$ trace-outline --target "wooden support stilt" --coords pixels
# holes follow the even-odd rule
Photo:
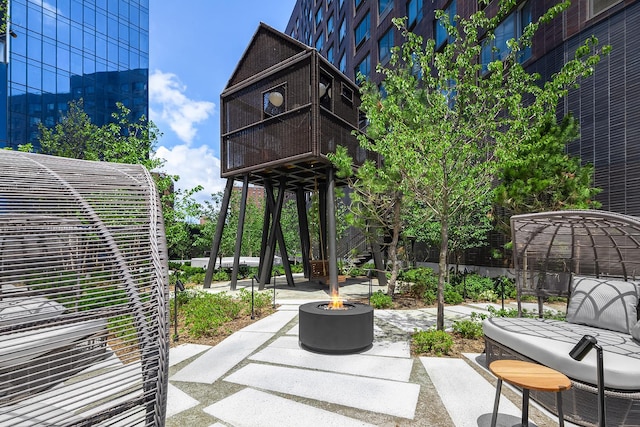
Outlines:
[[[228,177],[223,197],[215,233],[213,238],[211,251],[204,282],[204,288],[210,288],[212,281],[216,260],[218,254],[227,213],[234,183],[234,179]]]
[[[248,191],[249,181],[249,175],[244,175],[240,204],[239,211],[238,226],[236,234],[236,239],[234,251],[234,258],[230,286],[230,290],[236,290],[237,280],[239,268],[239,263],[244,225],[245,220]]]

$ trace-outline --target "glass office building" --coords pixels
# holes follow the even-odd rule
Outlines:
[[[4,43],[3,63],[0,72],[0,112],[5,117],[0,117],[0,146],[14,147],[31,141],[37,148],[38,126],[40,122],[48,127],[53,126],[67,110],[69,101],[82,99],[85,110],[94,124],[101,126],[109,121],[113,112],[117,110],[116,103],[121,102],[130,109],[134,120],[144,115],[148,117],[149,11],[149,0],[10,0],[8,33],[1,38]]]

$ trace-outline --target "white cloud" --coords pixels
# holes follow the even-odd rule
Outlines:
[[[165,159],[164,171],[173,175],[179,175],[180,179],[176,184],[176,189],[191,189],[198,185],[202,185],[205,189],[197,194],[195,198],[201,203],[205,200],[210,200],[210,195],[224,190],[225,183],[225,179],[220,178],[220,161],[207,146],[193,147],[189,147],[186,145],[177,145],[170,149],[162,146],[157,149],[156,156]]]
[[[196,125],[208,119],[214,113],[215,103],[207,101],[198,101],[190,99],[184,94],[187,88],[175,74],[154,70],[149,78],[150,113],[151,120],[158,121],[158,117],[169,125],[179,138],[188,145],[191,144],[197,133]]]

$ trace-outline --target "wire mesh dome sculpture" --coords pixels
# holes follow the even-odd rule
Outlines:
[[[95,162],[0,150],[0,425],[95,425],[107,420],[125,425],[164,425],[167,391],[168,353],[168,286],[166,246],[158,196],[150,173],[143,166]]]
[[[514,261],[519,292],[524,295],[547,296],[568,296],[571,273],[599,277],[615,277],[633,281],[640,276],[640,218],[605,211],[585,210],[583,211],[562,211],[515,215],[511,219]]]

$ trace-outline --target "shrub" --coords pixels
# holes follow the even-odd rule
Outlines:
[[[199,292],[196,297],[183,307],[183,312],[185,316],[185,324],[188,328],[189,334],[195,337],[208,336],[214,335],[218,332],[218,328],[225,323],[238,317],[242,310],[243,306],[241,301],[235,300],[229,295],[224,292],[214,294],[203,292]]]
[[[302,273],[304,269],[304,268],[303,264],[299,263],[297,264],[291,264],[291,269],[292,273]]]
[[[259,315],[262,313],[263,309],[270,306],[272,302],[272,293],[268,291],[261,291],[259,292],[254,292],[254,310],[255,314]],[[238,293],[238,297],[243,304],[245,312],[250,315],[251,311],[251,292],[246,289],[241,289]]]
[[[416,298],[422,298],[425,303],[429,305],[434,303],[436,300],[438,277],[431,268],[419,267],[420,268],[411,269],[403,271],[400,276],[401,280],[408,283],[408,292]]]
[[[454,289],[452,285],[448,284],[445,284],[444,295],[444,301],[445,303],[450,305],[454,305],[462,303],[463,299],[461,295]]]
[[[432,290],[427,290],[422,294],[422,298],[425,304],[430,305],[434,304],[436,302],[437,298],[436,292]]]
[[[453,347],[453,340],[451,336],[444,331],[436,330],[429,330],[425,331],[416,331],[412,337],[412,343],[416,352],[420,354],[433,354],[437,356],[448,355]]]
[[[377,291],[371,295],[370,302],[373,307],[377,309],[383,309],[392,307],[393,303],[392,297],[386,294],[381,291]]]
[[[191,275],[186,279],[186,283],[194,284],[199,285],[203,285],[206,273],[204,272],[198,272],[200,273],[195,273]]]
[[[465,275],[456,286],[456,290],[462,295],[475,301],[478,301],[481,294],[486,291],[494,289],[494,281],[490,278],[481,276],[475,273]]]
[[[504,287],[504,298],[515,298],[517,292],[515,284],[513,280],[504,276],[500,276],[495,279],[495,285],[494,289],[499,298],[501,295],[502,287]]]
[[[216,271],[215,271],[212,278],[212,281],[216,282],[225,281],[229,281],[230,279],[230,274],[226,271],[221,269]]]
[[[498,299],[498,295],[492,290],[488,289],[479,293],[477,297],[477,301],[491,302],[495,303]]]
[[[469,319],[454,321],[452,327],[453,331],[458,334],[464,338],[469,339],[477,339],[483,337],[483,333],[482,326],[481,322]]]

